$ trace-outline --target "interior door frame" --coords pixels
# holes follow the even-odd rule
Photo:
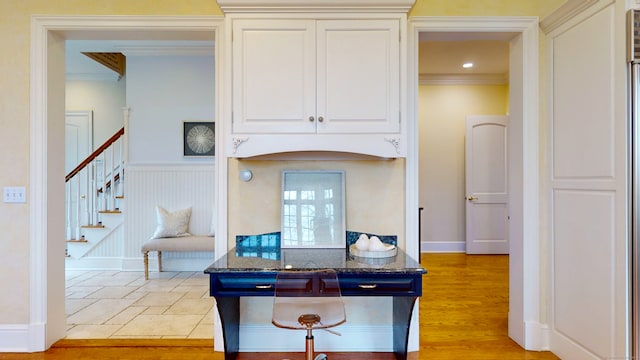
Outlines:
[[[407,169],[406,192],[412,194],[418,194],[418,135],[417,112],[418,77],[418,51],[419,33],[424,32],[510,32],[519,34],[511,41],[510,60],[510,145],[509,178],[511,216],[509,231],[510,237],[509,316],[509,336],[521,346],[529,350],[548,350],[548,336],[541,312],[541,281],[545,275],[541,273],[541,264],[539,230],[540,219],[539,210],[539,110],[538,67],[538,17],[413,17],[409,20],[408,63],[408,118],[414,121],[408,121],[407,158],[406,163]],[[417,229],[418,205],[418,196],[407,196],[407,238],[418,238]],[[407,241],[407,252],[412,253],[410,247]]]
[[[64,178],[64,137],[65,93],[58,90],[65,80],[65,40],[70,39],[102,40],[109,39],[139,39],[140,35],[158,39],[165,35],[179,33],[183,36],[198,39],[204,34],[215,34],[215,74],[216,103],[223,104],[222,82],[226,75],[222,72],[224,40],[224,17],[220,15],[208,16],[37,16],[31,18],[30,111],[30,176],[29,197],[30,221],[29,228],[30,256],[29,273],[30,285],[29,326],[22,331],[26,340],[24,346],[27,352],[44,351],[66,334],[64,255],[64,241],[59,241],[64,234],[64,212],[59,211],[64,207],[64,183],[56,180]],[[214,165],[219,178],[227,178],[227,169],[217,160]],[[224,212],[217,212],[218,233],[226,232],[226,225],[220,222]],[[226,193],[222,194],[217,191],[214,202],[226,201]],[[222,118],[221,107],[216,107],[216,118]],[[216,254],[226,252],[226,244],[223,252],[216,248]],[[225,184],[216,184],[216,189],[220,189]],[[215,338],[214,342],[221,343],[221,339]],[[221,128],[225,122],[218,122]]]

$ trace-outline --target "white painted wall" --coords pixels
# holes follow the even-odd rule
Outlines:
[[[508,113],[508,85],[504,85],[420,85],[418,96],[419,160],[419,182],[420,206],[424,208],[422,215],[422,252],[465,252],[465,123],[467,115],[500,115]]]
[[[129,128],[129,162],[134,164],[165,163],[213,163],[211,158],[202,159],[182,158],[182,121],[214,121],[215,98],[214,93],[214,56],[135,56],[127,55],[127,105],[131,108]]]
[[[93,150],[102,144],[123,126],[123,109],[126,105],[126,77],[118,81],[114,79],[109,80],[105,79],[94,80],[88,79],[81,80],[68,78],[66,82],[65,107],[67,111],[78,111],[89,110],[93,111]]]

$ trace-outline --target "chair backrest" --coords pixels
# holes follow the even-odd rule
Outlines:
[[[320,270],[305,271],[287,270],[279,272],[276,277],[275,292],[276,297],[341,297],[339,282],[336,271],[329,269],[322,269]]]

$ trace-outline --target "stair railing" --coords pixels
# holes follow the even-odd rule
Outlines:
[[[67,241],[83,241],[81,229],[85,227],[102,227],[99,213],[110,212],[118,212],[117,199],[123,196],[124,187],[125,139],[125,128],[123,127],[85,159],[65,177],[67,206],[66,215]]]

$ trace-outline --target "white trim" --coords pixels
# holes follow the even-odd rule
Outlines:
[[[528,340],[530,342],[530,346],[541,351],[549,351],[550,349],[549,341],[550,337],[550,330],[548,325],[533,321],[525,321],[525,332],[528,334],[532,334]]]
[[[600,0],[568,0],[561,6],[551,14],[540,21],[540,27],[543,32],[547,34],[564,24],[567,20],[571,19],[584,10],[590,7]]]
[[[446,242],[442,241],[436,242],[428,241],[430,242],[423,241],[421,244],[421,253],[466,253],[466,243],[463,241],[450,242]]]
[[[114,72],[107,72],[103,73],[66,73],[65,79],[68,81],[116,81],[119,79],[119,75]]]
[[[127,170],[131,171],[146,172],[182,172],[186,171],[193,172],[210,172],[214,171],[214,165],[213,161],[205,163],[148,163],[144,164],[140,163],[131,163],[127,165]]]
[[[30,166],[29,207],[30,211],[29,220],[30,263],[29,270],[30,286],[30,298],[29,317],[31,324],[43,324],[39,328],[41,332],[31,336],[32,342],[28,342],[25,351],[40,351],[45,350],[47,305],[47,267],[48,261],[47,254],[48,238],[46,229],[47,221],[47,114],[47,91],[46,87],[47,67],[47,44],[48,30],[39,18],[33,18],[31,26],[31,59],[30,100]],[[22,343],[18,339],[14,339],[18,343]]]
[[[117,49],[127,56],[214,56],[214,45],[212,41],[211,44],[182,46],[177,45],[155,46],[150,45],[146,46],[138,45],[139,46],[128,45],[116,46]]]
[[[69,270],[105,270],[128,271],[144,271],[144,264],[142,255],[138,257],[89,257],[78,259],[66,259],[66,268]],[[189,254],[185,254],[185,258],[170,258],[172,252],[163,252],[163,260],[162,258],[163,271],[195,271],[200,272],[209,266],[213,261],[213,252],[201,252]],[[150,272],[157,271],[158,267],[156,252],[149,254],[149,268]]]
[[[50,329],[65,328],[66,324],[56,322],[65,320],[64,307],[55,311],[61,311],[64,316],[55,316],[47,313],[49,288],[64,287],[64,276],[61,283],[51,282],[51,270],[58,274],[62,269],[48,269],[50,261],[48,257],[49,240],[47,229],[48,209],[58,205],[49,203],[49,196],[47,189],[48,150],[47,146],[49,93],[48,77],[52,75],[47,73],[49,37],[55,34],[63,38],[71,33],[84,32],[89,36],[99,36],[103,33],[116,32],[124,37],[138,35],[144,30],[152,29],[155,36],[160,37],[165,33],[179,34],[191,40],[213,32],[221,37],[224,18],[220,16],[48,16],[32,15],[31,30],[30,100],[30,192],[29,196],[30,222],[30,263],[29,268],[30,284],[29,331],[23,333],[27,345],[25,351],[32,352],[43,351],[55,341],[56,333]],[[216,96],[221,93],[221,80],[216,77]],[[216,73],[221,73],[221,65],[224,61],[216,61]],[[216,110],[218,115],[222,106],[218,105]],[[218,98],[215,104],[224,104]],[[216,46],[216,55],[221,50]],[[63,209],[64,205],[59,203],[59,208]],[[22,342],[16,339],[15,343]]]
[[[0,352],[27,352],[29,348],[30,327],[28,324],[0,324]]]
[[[419,76],[419,85],[505,85],[509,83],[508,74],[452,74],[430,75],[424,74]]]
[[[518,329],[512,336],[520,345],[529,350],[539,350],[537,346],[545,341],[536,340],[546,336],[536,327],[524,327],[525,322],[537,322],[541,321],[540,310],[540,286],[539,223],[538,202],[539,198],[538,135],[539,120],[538,67],[539,50],[538,46],[538,19],[534,17],[414,17],[409,19],[409,90],[409,110],[408,134],[417,134],[417,122],[418,40],[420,32],[456,31],[461,32],[513,32],[521,34],[523,46],[523,93],[524,104],[522,140],[523,154],[522,232],[511,239],[522,239],[523,243],[516,247],[522,252],[516,255],[523,260],[521,266],[511,263],[511,273],[517,276],[509,278],[511,282],[522,280],[522,292],[510,297],[510,302],[512,311],[509,317],[510,325],[514,323],[519,324]],[[418,206],[418,189],[417,185],[418,169],[418,144],[417,135],[407,137],[408,144],[407,159],[407,184],[406,191],[414,196],[407,196],[407,214],[411,214]],[[414,232],[407,231],[408,239]],[[408,220],[408,226],[413,223]]]
[[[381,12],[388,13],[399,12],[404,13],[408,12],[415,2],[415,0],[308,0],[304,1],[298,0],[272,0],[267,2],[262,0],[217,0],[218,4],[225,13],[241,12],[246,13],[253,13],[276,12],[280,13],[287,12],[355,12],[363,13],[366,12]]]

